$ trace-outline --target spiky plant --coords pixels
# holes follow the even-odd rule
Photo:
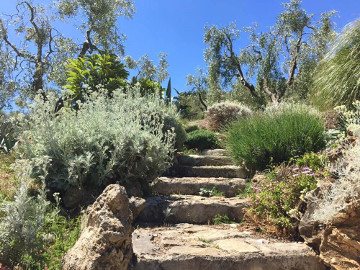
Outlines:
[[[350,105],[355,100],[360,98],[360,19],[358,19],[345,26],[335,43],[332,46],[329,52],[323,60],[319,64],[314,73],[314,79],[312,93],[312,102],[321,109],[328,109],[334,106],[345,104],[346,105]]]

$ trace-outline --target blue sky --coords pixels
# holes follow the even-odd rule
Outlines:
[[[128,36],[125,45],[125,54],[130,55],[136,59],[147,53],[157,64],[157,56],[160,51],[168,54],[169,70],[173,87],[181,91],[186,90],[186,74],[194,74],[196,67],[205,67],[203,56],[204,47],[203,38],[205,25],[225,26],[231,22],[236,22],[239,28],[246,27],[257,21],[260,31],[265,31],[274,24],[276,17],[284,8],[280,5],[286,0],[135,0],[136,13],[133,19],[119,19],[120,30]],[[325,11],[338,10],[335,20],[339,30],[348,23],[360,17],[360,0],[303,0],[303,6],[308,12],[317,15]],[[15,0],[0,0],[1,7],[0,12],[9,13],[14,9]],[[247,37],[243,36],[240,47],[247,44]],[[47,0],[43,3],[50,3]],[[81,36],[79,40],[84,40]]]

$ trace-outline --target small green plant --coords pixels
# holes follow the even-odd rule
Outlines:
[[[207,243],[208,244],[212,242],[212,240],[210,240],[202,238],[198,238],[198,240],[204,243]]]
[[[216,187],[211,188],[213,189],[204,188],[200,188],[199,195],[202,196],[207,197],[220,196],[224,196],[224,193],[217,190]]]
[[[219,214],[215,216],[212,221],[214,225],[223,224],[231,224],[236,222],[230,220],[230,218],[226,215],[221,215]]]
[[[239,189],[239,193],[238,193],[237,197],[241,198],[245,198],[249,196],[251,193],[251,184],[252,183],[248,182],[243,190]]]
[[[214,247],[214,248],[219,249],[220,249],[220,247],[217,243]]]
[[[252,193],[250,197],[252,201],[252,206],[249,212],[254,214],[261,219],[271,223],[282,229],[288,230],[290,232],[295,230],[304,210],[304,197],[306,193],[316,188],[318,179],[326,174],[326,170],[323,169],[325,165],[314,162],[314,167],[308,166],[287,165],[283,164],[276,167],[267,173],[265,178],[256,186],[252,189]],[[310,154],[298,159],[300,164],[305,164],[303,160],[320,160],[317,158],[309,158],[310,156],[314,157],[314,155]]]
[[[219,143],[218,139],[215,133],[211,131],[203,130],[196,130],[191,132],[187,134],[187,139],[185,142],[185,146],[189,149],[196,149],[200,150],[207,149],[213,149],[217,147],[218,147]]]
[[[285,104],[268,110],[261,114],[242,120],[232,125],[228,133],[228,144],[231,153],[235,160],[240,164],[244,163],[250,170],[264,170],[270,163],[279,164],[290,159],[291,157],[313,151],[315,152],[324,148],[326,144],[324,133],[324,124],[314,109],[308,106],[292,104]]]
[[[317,171],[324,168],[328,165],[329,161],[326,154],[322,154],[311,152],[309,153],[307,153],[300,157],[296,158],[294,158],[295,162],[296,165],[300,167],[309,167],[313,170]]]

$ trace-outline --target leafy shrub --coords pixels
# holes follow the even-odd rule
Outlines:
[[[131,93],[124,94],[120,91],[113,91],[113,97],[109,98],[105,91],[100,90],[89,95],[83,103],[78,102],[80,108],[76,111],[69,108],[62,108],[57,114],[53,113],[51,100],[57,100],[49,97],[50,101],[44,102],[39,96],[31,108],[29,119],[26,123],[29,127],[21,136],[24,142],[20,149],[26,159],[40,158],[46,156],[50,157],[49,173],[46,179],[47,186],[54,190],[62,192],[72,186],[104,185],[117,181],[125,185],[140,185],[144,188],[170,165],[174,148],[174,130],[164,131],[165,118],[176,118],[176,113],[173,107],[166,106],[162,100],[155,96],[141,97],[138,88],[134,88]],[[33,174],[37,175],[36,167]]]
[[[67,75],[68,75],[66,88],[67,90],[67,95],[71,97],[74,101],[78,100],[82,100],[88,89],[96,90],[98,85],[102,85],[107,91],[109,95],[116,89],[123,87],[127,85],[126,79],[129,73],[125,70],[125,66],[120,62],[118,60],[116,55],[112,54],[94,54],[92,55],[87,55],[68,61],[70,62],[67,66]]]
[[[204,118],[206,125],[209,130],[217,131],[229,125],[230,123],[239,119],[245,118],[251,115],[252,111],[247,107],[243,105],[227,101],[223,102],[217,103],[209,107],[205,114],[205,118]]]
[[[188,125],[190,126],[186,126],[185,129],[186,132],[189,133],[193,131],[198,130],[200,129],[198,125]]]
[[[173,130],[175,133],[175,149],[179,151],[183,148],[185,142],[187,137],[186,131],[174,112],[175,111],[171,111],[169,115],[164,117],[164,122],[163,133],[165,134],[169,131]]]
[[[262,114],[255,115],[249,118],[241,120],[231,126],[228,133],[228,145],[235,160],[240,164],[244,163],[250,169],[263,169],[271,163],[278,164],[289,159],[294,156],[301,155],[308,152],[321,150],[325,146],[324,125],[313,109],[303,105],[288,104],[270,108]]]
[[[278,227],[280,231],[290,233],[296,237],[296,229],[300,219],[305,211],[304,197],[307,192],[316,188],[318,179],[327,175],[325,168],[327,163],[318,162],[324,160],[324,155],[320,154],[311,153],[297,159],[294,165],[281,165],[276,167],[266,174],[263,180],[253,188],[251,194],[252,206],[249,212],[255,215],[266,223],[272,224]],[[303,166],[306,164],[313,164],[309,166]]]
[[[188,132],[187,139],[185,143],[185,144],[187,148],[191,149],[191,148],[200,150],[207,149],[213,149],[217,147],[218,145],[218,139],[215,133],[211,131],[205,130],[196,130],[189,133]]]

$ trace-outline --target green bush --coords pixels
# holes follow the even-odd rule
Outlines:
[[[65,107],[55,114],[53,110],[52,97],[45,103],[39,96],[32,106],[29,115],[29,120],[25,123],[28,127],[21,136],[23,143],[19,149],[27,159],[40,158],[46,156],[50,158],[49,172],[46,179],[47,187],[54,191],[64,192],[71,186],[81,186],[86,187],[90,185],[104,186],[117,181],[126,186],[133,186],[145,188],[171,164],[174,147],[174,130],[164,130],[165,119],[177,118],[175,108],[165,105],[164,101],[155,96],[141,97],[139,89],[137,88],[127,94],[123,94],[120,89],[113,92],[112,98],[108,97],[106,90],[90,93],[83,103],[78,102],[78,111]],[[34,167],[34,176],[39,175]],[[176,123],[176,119],[172,119],[171,123]]]
[[[299,221],[304,213],[305,209],[305,196],[307,192],[316,188],[318,179],[323,178],[328,174],[326,170],[327,163],[325,154],[308,153],[303,156],[293,160],[291,165],[283,164],[274,168],[268,172],[260,182],[252,188],[250,196],[252,205],[249,211],[261,220],[264,220],[264,224],[270,225],[274,225],[280,229],[280,231],[290,234],[290,236],[297,238],[297,228]]]
[[[245,163],[248,168],[252,170],[259,169],[264,169],[271,163],[278,164],[289,159],[294,156],[301,155],[306,152],[317,151],[325,147],[324,124],[315,111],[310,107],[304,105],[286,104],[279,106],[270,108],[263,113],[259,114],[247,119],[241,120],[234,124],[232,126],[228,132],[228,145],[232,155],[239,164]]]
[[[188,149],[196,149],[200,150],[207,149],[213,149],[217,147],[218,145],[218,139],[215,133],[211,131],[203,130],[196,130],[189,133],[188,132],[187,139],[185,143],[185,144]]]
[[[193,131],[198,130],[200,129],[198,125],[188,125],[190,126],[186,126],[185,129],[186,133],[189,133]]]
[[[186,132],[183,126],[176,116],[176,114],[172,113],[172,114],[165,117],[164,120],[164,126],[163,131],[165,135],[167,131],[171,131],[173,129],[175,133],[175,149],[179,151],[182,149],[186,140],[187,136]]]

